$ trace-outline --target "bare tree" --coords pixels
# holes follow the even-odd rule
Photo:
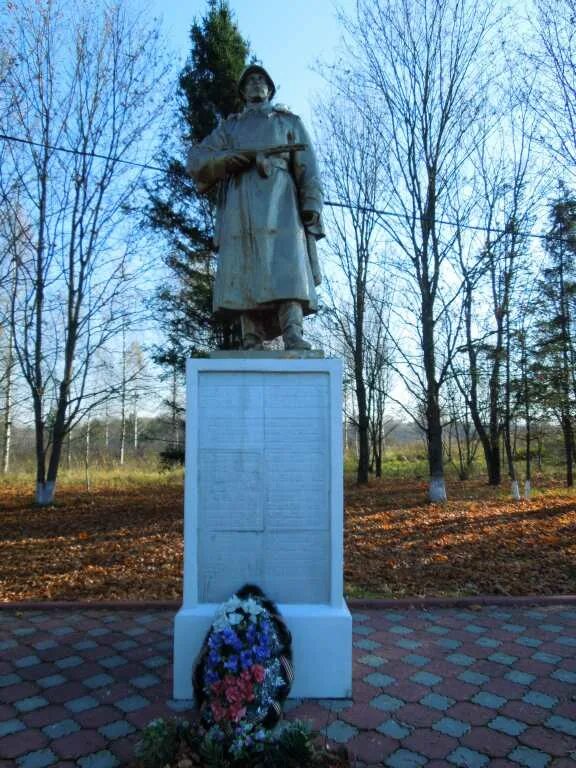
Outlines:
[[[369,291],[365,324],[365,362],[371,454],[371,466],[376,477],[381,477],[385,440],[397,426],[396,422],[386,418],[386,410],[389,400],[392,378],[392,345],[390,341],[391,327],[390,323],[392,294],[390,287],[380,284],[380,290],[373,288]]]
[[[576,0],[536,0],[537,13],[535,23],[536,31],[539,43],[539,50],[530,57],[537,67],[539,87],[533,91],[532,106],[542,119],[547,129],[545,140],[548,147],[564,166],[569,168],[573,175],[576,168],[576,46],[574,38],[574,27],[576,16]]]
[[[115,4],[81,2],[70,5],[53,0],[24,0],[2,14],[3,29],[8,31],[6,46],[12,64],[1,87],[12,109],[9,123],[2,119],[1,131],[15,139],[7,143],[8,162],[2,168],[1,191],[4,204],[9,204],[5,177],[16,178],[22,191],[20,202],[30,226],[27,267],[18,272],[18,300],[14,315],[16,356],[32,396],[36,442],[36,499],[39,504],[52,504],[64,439],[89,406],[94,407],[107,392],[106,382],[89,392],[90,372],[96,353],[125,323],[119,297],[136,268],[126,214],[139,188],[141,171],[121,161],[139,159],[136,153],[161,109],[166,71],[154,23],[147,25],[123,1]]]
[[[19,215],[15,216],[12,210],[5,205],[0,207],[0,342],[3,342],[2,367],[0,371],[0,385],[3,385],[3,396],[0,411],[2,419],[2,454],[0,467],[3,474],[9,473],[11,452],[15,379],[16,375],[15,328],[14,317],[16,304],[19,272],[26,260],[26,244],[29,237],[29,229],[26,225],[25,218],[19,208],[17,201],[18,189],[12,189],[12,207],[19,211]]]
[[[350,50],[344,66],[350,72],[348,93],[360,112],[369,115],[380,133],[387,185],[394,216],[382,218],[382,224],[404,258],[403,271],[410,274],[415,301],[416,323],[421,342],[422,391],[430,477],[429,499],[437,502],[446,498],[442,444],[441,388],[448,367],[438,356],[438,331],[444,309],[452,304],[444,271],[454,240],[454,229],[442,223],[450,190],[461,183],[462,167],[476,139],[478,111],[482,101],[486,50],[492,16],[490,3],[471,0],[358,0],[356,18],[345,20]]]
[[[366,323],[368,308],[370,283],[377,280],[379,253],[377,217],[375,207],[382,195],[382,161],[377,133],[373,125],[358,115],[352,104],[336,98],[320,106],[320,137],[321,157],[326,194],[343,205],[329,208],[327,214],[328,243],[333,259],[334,275],[326,281],[328,302],[325,317],[344,348],[346,357],[350,360],[356,399],[356,422],[359,448],[357,483],[368,483],[370,456],[370,395],[367,389],[367,362]]]
[[[5,332],[6,342],[3,364],[3,370],[0,374],[0,382],[4,386],[2,414],[2,447],[1,470],[3,474],[8,474],[10,465],[13,413],[13,395],[15,368],[14,339],[14,325],[9,321],[4,328],[0,328],[0,332]],[[6,308],[8,317],[12,316],[16,299],[17,274],[18,266],[17,260],[13,260],[11,264],[11,274],[9,280],[9,291]]]
[[[510,87],[508,94],[500,92],[500,102],[504,107],[495,121],[491,110],[491,130],[484,133],[489,139],[478,144],[472,157],[476,194],[471,196],[473,202],[468,216],[485,232],[482,239],[461,229],[458,233],[456,250],[459,255],[459,267],[462,279],[464,325],[463,329],[464,341],[461,350],[466,356],[466,363],[459,368],[457,363],[453,370],[482,445],[490,485],[499,485],[501,481],[502,461],[501,448],[502,443],[513,495],[519,497],[518,485],[513,457],[511,433],[513,414],[511,369],[513,362],[513,340],[517,315],[515,311],[521,286],[529,279],[529,263],[526,234],[530,231],[538,198],[534,156],[535,118],[526,102],[510,103],[514,89]]]

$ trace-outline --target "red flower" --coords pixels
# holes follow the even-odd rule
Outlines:
[[[218,701],[214,700],[210,704],[212,712],[215,722],[218,722],[225,718],[226,714],[226,710],[222,707]]]
[[[229,712],[232,719],[237,723],[246,713],[246,707],[242,707],[234,704],[230,708]]]
[[[260,665],[256,664],[251,667],[252,675],[256,682],[261,683],[264,681],[265,675],[265,668]]]
[[[231,685],[226,688],[225,693],[226,700],[231,703],[239,703],[242,699],[241,691],[238,687],[234,685],[234,686]]]

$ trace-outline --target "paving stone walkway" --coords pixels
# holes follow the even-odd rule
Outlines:
[[[289,701],[287,717],[310,720],[332,743],[345,744],[361,765],[407,768],[426,766],[561,768],[576,767],[576,608],[559,605],[542,607],[486,607],[475,610],[444,609],[370,610],[354,615],[354,679],[352,701]],[[119,766],[131,758],[142,727],[155,717],[190,713],[191,703],[171,700],[171,660],[173,612],[164,610],[92,610],[0,611],[0,767],[43,768],[47,766],[101,768]]]

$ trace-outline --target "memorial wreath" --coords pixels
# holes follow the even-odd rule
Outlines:
[[[291,636],[274,603],[267,598],[259,587],[247,584],[220,607],[205,640],[193,677],[195,698],[200,709],[202,722],[211,738],[228,743],[231,754],[240,754],[247,749],[257,749],[270,739],[270,729],[281,719],[282,703],[288,695],[293,679]]]
[[[204,641],[193,674],[193,687],[200,718],[199,722],[155,720],[145,729],[139,751],[139,760],[136,765],[146,768],[277,768],[345,768],[350,765],[344,749],[338,753],[317,744],[317,737],[304,722],[295,721],[282,727],[277,725],[282,715],[282,705],[289,694],[293,679],[291,635],[276,606],[256,585],[245,585],[219,608]]]

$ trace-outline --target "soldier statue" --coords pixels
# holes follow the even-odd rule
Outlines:
[[[315,157],[309,137],[300,119],[285,107],[271,103],[275,93],[275,84],[266,70],[258,65],[250,65],[242,74],[238,87],[245,104],[244,110],[227,118],[205,139],[189,151],[186,169],[196,181],[201,192],[217,187],[217,212],[214,241],[218,264],[214,288],[213,308],[215,313],[241,315],[243,349],[261,350],[264,342],[282,335],[285,348],[291,350],[308,350],[312,347],[303,337],[303,317],[317,311],[318,304],[315,287],[321,280],[316,251],[316,241],[324,236],[321,214],[323,196]]]

